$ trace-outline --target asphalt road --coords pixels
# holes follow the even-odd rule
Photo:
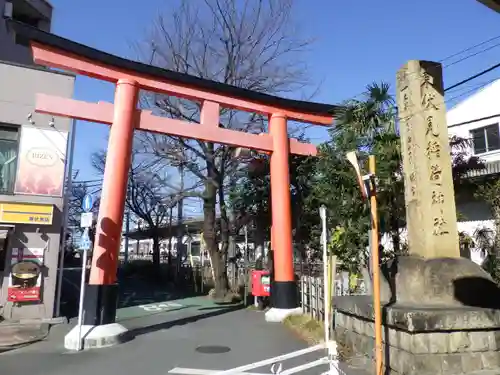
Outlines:
[[[120,322],[136,334],[134,339],[120,346],[76,353],[66,351],[63,346],[64,335],[70,330],[70,325],[57,326],[53,328],[48,339],[25,348],[0,354],[0,367],[3,373],[11,375],[86,375],[90,374],[109,375],[164,375],[178,373],[189,375],[210,375],[212,371],[225,370],[305,348],[305,344],[280,324],[265,323],[263,312],[253,310],[216,306],[204,297],[196,297],[151,304],[131,306],[120,310],[118,315]],[[283,370],[324,356],[324,352],[316,352],[283,362]],[[249,370],[247,374],[270,374],[272,369],[268,366]],[[326,365],[300,372],[300,374],[320,374],[326,371]],[[211,349],[220,353],[200,353]],[[348,369],[348,375],[361,373]]]
[[[169,374],[198,375],[209,375],[214,371],[225,370],[306,348],[306,344],[280,324],[266,323],[262,312],[242,308],[238,306],[220,306],[205,297],[187,296],[179,291],[153,287],[146,282],[135,279],[121,280],[119,307],[116,319],[131,331],[134,337],[131,341],[116,347],[75,353],[64,349],[64,336],[76,322],[73,317],[71,324],[53,327],[47,340],[24,348],[0,354],[0,367],[3,373],[11,375],[87,375],[91,374],[106,375],[165,375]],[[65,272],[65,297],[78,296],[79,271]],[[283,370],[324,357],[325,353],[320,351],[282,362]],[[271,374],[271,365],[247,371],[244,375]],[[300,372],[305,375],[320,374],[327,370],[326,365]],[[75,316],[75,303],[69,298],[65,309],[73,313],[68,316]],[[365,372],[346,368],[348,375],[361,375]]]

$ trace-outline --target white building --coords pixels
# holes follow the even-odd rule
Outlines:
[[[485,176],[493,177],[500,174],[500,105],[498,99],[500,95],[500,79],[488,85],[448,110],[447,115],[448,133],[457,137],[470,139],[472,144],[468,147],[467,151],[470,156],[478,156],[485,164],[485,170],[473,171],[469,173],[470,178],[478,178],[479,184]],[[464,199],[457,198],[457,210],[461,218],[458,227],[459,231],[464,232],[472,236],[478,230],[486,228],[490,229],[494,228],[491,212],[487,204],[483,201],[475,199],[471,193]],[[474,261],[481,263],[483,259],[483,255],[476,251],[472,251],[471,256]]]

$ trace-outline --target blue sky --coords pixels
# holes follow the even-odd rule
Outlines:
[[[303,32],[316,40],[312,47],[309,63],[313,81],[321,84],[321,90],[313,100],[335,104],[358,94],[372,81],[386,81],[394,85],[396,70],[409,59],[417,59],[438,61],[456,52],[500,34],[500,15],[490,10],[475,0],[421,0],[417,1],[401,0],[296,0],[296,18]],[[134,57],[130,44],[144,39],[147,29],[158,13],[168,14],[168,8],[176,2],[172,0],[145,0],[141,1],[121,0],[50,0],[54,6],[53,33],[110,53],[126,57]],[[80,122],[78,126],[74,165],[80,172],[78,179],[92,179],[98,177],[90,164],[90,154],[106,146],[107,126]],[[499,62],[500,62],[500,46],[468,60],[445,69],[445,87]],[[76,83],[75,98],[86,101],[113,100],[113,86],[107,83],[78,76]],[[325,130],[316,128],[309,131],[309,136],[317,142],[325,137]],[[500,76],[500,70],[479,79],[468,87]],[[468,91],[466,87],[449,96],[459,95]]]

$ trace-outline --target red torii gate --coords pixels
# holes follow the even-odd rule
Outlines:
[[[186,75],[123,59],[13,21],[14,30],[30,40],[35,63],[71,71],[91,77],[116,83],[114,104],[101,102],[89,103],[42,94],[37,94],[35,111],[49,114],[111,125],[98,219],[88,291],[86,324],[97,325],[113,323],[115,319],[117,291],[116,278],[127,182],[134,129],[142,130],[252,149],[271,154],[270,167],[271,179],[273,244],[275,269],[272,287],[272,307],[286,310],[298,308],[298,302],[293,263],[290,184],[289,177],[289,153],[301,155],[317,155],[316,146],[287,138],[287,119],[323,125],[331,125],[335,106],[329,105],[284,99]],[[140,89],[163,93],[201,102],[202,108],[199,126],[179,120],[155,116],[150,111],[137,110],[138,94]],[[269,116],[270,134],[252,134],[219,127],[220,106],[261,114]]]

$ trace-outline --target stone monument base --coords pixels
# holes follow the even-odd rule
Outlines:
[[[421,375],[458,374],[467,374],[481,370],[496,370],[500,374],[500,311],[474,307],[426,307],[394,305],[383,307],[383,359],[387,374],[417,374]],[[347,352],[347,356],[365,361],[364,365],[374,365],[374,324],[372,296],[349,296],[347,297],[336,297],[335,330],[337,342]]]
[[[482,370],[491,370],[500,375],[500,290],[488,274],[476,264],[465,258],[438,258],[428,259],[412,256],[397,257],[382,267],[381,296],[383,303],[382,313],[383,331],[383,359],[387,374],[402,374],[411,375],[468,374]],[[334,323],[338,343],[351,357],[362,358],[367,362],[374,363],[374,312],[371,295],[363,296],[336,297],[334,301],[336,310]]]
[[[417,374],[421,375],[458,374],[467,374],[480,370],[496,370],[500,374],[500,311],[496,310],[465,307],[459,308],[399,306],[395,304],[383,308],[383,359],[387,374]],[[335,329],[336,339],[340,346],[347,352],[347,356],[362,360],[367,366],[374,363],[375,338],[372,296],[347,296],[336,298]]]

